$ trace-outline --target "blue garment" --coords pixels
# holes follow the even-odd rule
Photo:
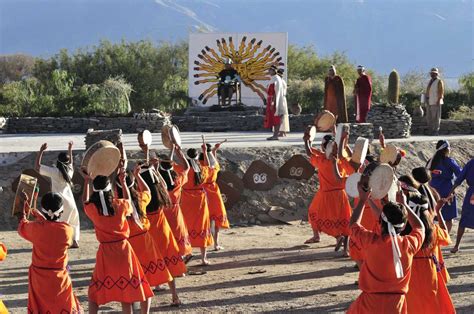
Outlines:
[[[474,159],[471,159],[464,167],[462,171],[455,181],[455,185],[459,185],[465,180],[467,181],[468,187],[463,203],[460,224],[461,227],[469,228],[474,229]]]
[[[446,198],[449,194],[453,186],[453,183],[455,176],[459,176],[461,172],[461,168],[455,160],[449,157],[448,157],[441,160],[435,167],[431,172],[432,178],[430,184],[439,194],[441,198]],[[453,199],[450,204],[445,204],[441,210],[442,213],[445,220],[449,221],[457,217],[457,204],[456,199]]]

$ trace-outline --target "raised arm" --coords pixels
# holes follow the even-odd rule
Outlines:
[[[91,190],[90,184],[91,179],[85,168],[81,168],[81,175],[83,176],[84,180],[84,184],[82,198],[82,202],[85,203],[89,201],[91,193],[90,188]]]
[[[40,148],[40,149],[37,154],[35,162],[35,170],[39,172],[43,155],[44,152],[47,148],[47,143],[44,143]]]
[[[407,211],[407,218],[409,223],[412,227],[414,229],[418,229],[422,230],[423,235],[424,233],[425,227],[420,219],[407,204],[407,199],[405,195],[404,195],[402,191],[398,191],[397,194],[396,199],[397,197],[397,202],[404,206]]]
[[[207,166],[209,165],[209,162],[207,152],[207,148],[204,136],[202,136],[202,147],[201,145],[203,155],[204,157],[204,165]]]
[[[445,222],[444,218],[442,214],[441,209],[444,205],[446,202],[446,200],[444,199],[440,199],[439,201],[438,199],[435,209],[438,219],[438,223],[439,225],[442,229],[447,231],[448,229]]]
[[[371,191],[370,189],[366,191],[363,186],[363,185],[360,181],[357,186],[359,193],[359,200],[356,206],[353,210],[350,221],[349,226],[350,227],[355,224],[360,224],[362,218],[362,214],[366,203],[369,198]]]
[[[148,186],[144,180],[143,179],[140,173],[141,167],[141,166],[137,164],[135,167],[133,172],[135,179],[137,183],[138,189],[141,192],[146,192],[150,193],[150,190]]]
[[[119,181],[122,187],[122,198],[126,200],[130,200],[131,199],[130,194],[130,192],[126,182],[125,169],[123,168],[121,168],[118,177]]]
[[[71,167],[73,168],[71,169],[74,169],[73,164],[73,156],[72,151],[73,145],[73,141],[70,141],[68,144],[68,153]]]
[[[175,146],[175,150],[177,159],[179,160],[176,162],[184,168],[184,170],[189,170],[190,166],[180,146],[176,145]]]

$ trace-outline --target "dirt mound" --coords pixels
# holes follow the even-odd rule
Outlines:
[[[241,200],[228,213],[231,223],[238,225],[247,225],[271,223],[275,221],[266,214],[271,206],[278,206],[295,211],[302,219],[306,219],[307,209],[319,185],[316,174],[308,180],[300,180],[278,179],[276,184],[270,191],[257,191],[243,190]],[[272,148],[265,147],[257,148],[225,148],[218,154],[223,170],[231,171],[242,178],[245,172],[253,161],[259,159],[278,170],[288,159],[297,154],[304,154],[303,146]],[[2,190],[0,194],[0,230],[11,230],[16,228],[17,222],[10,215],[14,194],[11,190],[11,183],[20,173],[22,169],[33,168],[35,153],[19,154],[12,153],[12,158],[18,155],[18,160],[7,165],[0,167],[0,186]],[[407,155],[397,170],[397,175],[410,173],[413,167],[424,166],[433,153],[435,142],[406,142],[395,144],[406,150]],[[473,156],[474,148],[474,140],[451,140],[453,158],[463,165]],[[45,164],[52,164],[57,156],[57,152],[46,152],[43,160]],[[127,152],[131,164],[142,158],[142,153],[135,151]],[[87,228],[92,226],[81,210],[81,222],[83,227]],[[75,155],[75,165],[79,165],[82,158],[83,152],[77,151]],[[459,189],[458,197],[460,202],[465,192],[464,186]],[[378,145],[372,145],[371,151],[378,153],[380,149]],[[76,200],[80,206],[80,195],[77,195]]]

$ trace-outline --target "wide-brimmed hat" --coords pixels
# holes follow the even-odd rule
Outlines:
[[[372,190],[371,196],[375,199],[381,199],[386,196],[392,186],[394,181],[393,176],[394,178],[394,172],[392,167],[388,164],[382,163],[374,169],[369,179],[369,186]]]
[[[434,67],[434,69],[433,67],[430,71],[430,73],[434,73],[439,74],[439,69]]]

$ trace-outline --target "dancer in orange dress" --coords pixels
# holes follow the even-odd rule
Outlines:
[[[146,208],[147,216],[150,222],[150,232],[153,237],[156,247],[164,258],[166,266],[173,277],[173,278],[182,277],[187,271],[186,266],[180,253],[179,247],[164,213],[164,208],[171,207],[172,203],[167,190],[165,181],[157,171],[156,169],[159,165],[158,159],[154,159],[148,164],[148,147],[143,147],[146,158],[145,164],[140,171],[141,176],[150,190],[151,194],[151,200]],[[168,283],[172,296],[172,306],[178,306],[181,304],[176,291],[176,282],[174,279]]]
[[[111,185],[109,179],[104,176],[96,176],[93,181],[93,194],[90,193],[89,175],[84,175],[85,185],[83,195],[84,211],[94,224],[97,239],[100,243],[96,257],[96,263],[89,288],[88,294],[89,298],[89,313],[98,313],[99,306],[114,301],[121,302],[123,313],[132,313],[132,303],[140,302],[142,313],[149,313],[153,293],[138,259],[128,240],[130,229],[125,217],[133,213],[130,201],[130,192],[126,186],[125,171],[122,167],[118,177],[123,189],[123,199],[113,198]]]
[[[163,256],[156,248],[155,241],[149,231],[150,227],[150,223],[146,214],[146,207],[151,199],[151,194],[148,187],[140,175],[140,164],[134,168],[133,177],[131,173],[127,173],[126,181],[131,195],[131,203],[133,210],[132,214],[126,217],[130,228],[129,241],[140,262],[149,283],[152,287],[167,283],[174,279],[166,266]],[[116,194],[119,198],[123,197],[123,191],[120,182],[116,182]],[[173,298],[178,299],[177,295]]]
[[[32,213],[36,217],[36,221],[29,221],[26,217],[31,210],[28,204],[28,197],[24,193],[24,210],[19,216],[18,234],[33,244],[32,262],[29,269],[28,284],[28,313],[81,313],[80,304],[73,292],[71,279],[66,268],[68,261],[68,248],[72,245],[74,229],[67,223],[58,221],[63,211],[63,199],[59,193],[47,193],[42,197],[40,213],[33,209]]]
[[[320,242],[319,233],[320,231],[337,238],[336,250],[343,240],[344,244],[344,255],[348,255],[347,237],[349,234],[349,221],[351,213],[351,207],[345,189],[345,178],[342,177],[339,170],[340,162],[337,158],[337,148],[332,135],[325,135],[321,143],[322,150],[312,148],[308,132],[306,132],[304,138],[306,151],[310,159],[311,164],[318,169],[318,174],[320,187],[310,205],[308,212],[308,218],[313,230],[313,237],[305,242],[308,243]],[[327,158],[326,153],[326,149],[332,149],[332,153]]]
[[[188,181],[183,185],[182,198],[182,207],[183,216],[187,226],[192,247],[200,247],[202,266],[209,265],[207,258],[207,247],[213,244],[213,240],[210,229],[209,211],[205,192],[203,186],[209,175],[209,167],[206,153],[204,157],[204,166],[201,167],[199,163],[199,155],[196,149],[188,149],[187,153],[188,161],[191,166],[188,175]],[[206,152],[206,146],[204,143],[202,146],[203,153]]]
[[[0,241],[0,261],[2,261],[6,258],[7,254],[7,250],[6,246],[2,243]],[[0,313],[8,313],[8,311],[4,304],[2,300],[0,300]]]
[[[418,196],[413,198],[408,203],[415,213],[419,216],[425,227],[425,239],[422,247],[414,257],[412,267],[412,273],[409,285],[409,289],[406,296],[408,313],[456,313],[455,309],[445,282],[441,274],[436,254],[438,246],[448,246],[451,242],[448,231],[440,210],[443,206],[446,200],[438,200],[435,210],[438,215],[439,225],[433,224],[434,214],[430,211],[428,200],[423,196]]]
[[[211,223],[211,231],[214,224],[213,240],[214,238],[214,247],[216,251],[223,249],[223,247],[219,245],[218,240],[219,229],[223,228],[226,229],[230,228],[224,203],[217,181],[218,174],[220,170],[220,165],[217,160],[217,151],[220,147],[220,143],[218,143],[211,149],[211,144],[206,144],[206,152],[209,163],[209,175],[204,184],[204,189],[206,193]],[[200,159],[201,165],[204,166],[204,154],[200,154]]]
[[[418,189],[420,193],[428,198],[430,208],[433,213],[437,202],[440,198],[438,192],[428,184],[431,179],[431,175],[429,171],[424,167],[418,167],[413,169],[412,170],[412,176],[420,185]],[[445,282],[448,283],[450,279],[450,276],[444,261],[442,250],[440,245],[438,245],[435,254],[439,267],[441,271],[440,272]]]
[[[407,313],[406,297],[411,273],[413,257],[421,247],[424,240],[424,227],[421,221],[409,207],[405,197],[402,192],[397,193],[397,203],[390,202],[384,205],[381,217],[381,234],[370,231],[360,225],[362,213],[371,191],[364,188],[363,183],[358,183],[359,202],[353,211],[350,222],[351,236],[360,243],[365,253],[364,262],[361,267],[359,277],[359,287],[362,291],[361,295],[352,303],[347,313]],[[397,236],[405,226],[407,218],[413,229],[409,235],[403,236]]]
[[[192,247],[190,242],[187,228],[182,213],[181,204],[182,186],[186,183],[189,169],[189,164],[180,147],[175,145],[174,149],[177,162],[167,160],[168,156],[161,156],[159,164],[159,172],[166,184],[168,193],[172,203],[172,205],[164,208],[164,213],[175,238],[178,244],[180,255],[182,256],[185,263],[189,262],[192,257]]]
[[[365,205],[362,215],[360,223],[365,229],[373,232],[377,234],[381,233],[379,219],[382,212],[383,204],[387,203],[387,200],[377,200],[369,199]],[[365,256],[365,253],[360,243],[354,238],[350,237],[349,240],[349,254],[351,259],[355,261],[360,270]],[[372,172],[380,163],[372,161],[364,169],[360,181],[362,185],[366,188],[368,187],[369,179]],[[355,198],[354,200],[354,204],[358,204],[361,199]],[[372,160],[371,158],[368,159]]]

